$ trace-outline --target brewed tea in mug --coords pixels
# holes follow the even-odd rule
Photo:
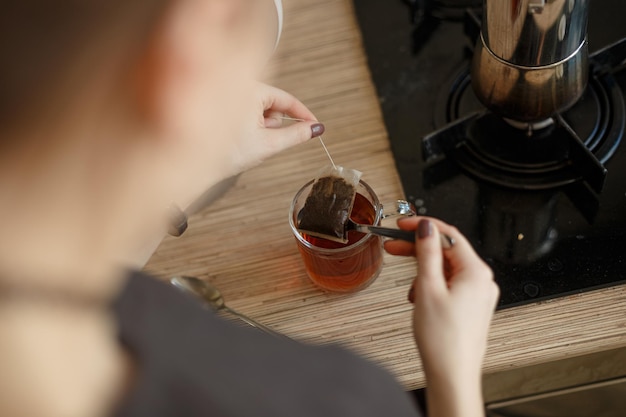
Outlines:
[[[345,244],[301,233],[297,230],[298,214],[302,208],[313,185],[312,180],[297,192],[292,203],[289,216],[290,224],[305,266],[307,274],[313,283],[326,290],[340,292],[351,292],[365,288],[374,281],[382,269],[383,257],[382,238],[375,235],[349,231],[347,236],[349,241]],[[350,217],[355,223],[379,225],[382,215],[382,208],[376,195],[371,188],[365,182],[360,181],[357,187],[357,191]]]

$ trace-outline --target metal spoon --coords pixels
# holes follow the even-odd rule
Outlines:
[[[352,219],[348,219],[344,231],[344,239],[348,231],[352,230],[366,234],[373,234],[394,239],[406,241],[411,243],[415,243],[415,232],[392,228],[355,223]],[[396,213],[385,217],[386,218],[397,215],[409,217],[416,215],[410,204],[405,200],[396,200]],[[440,238],[442,249],[446,250],[452,248],[456,243],[454,238],[444,233],[440,233]],[[302,217],[302,209],[298,214],[297,219],[299,224]]]
[[[206,306],[210,307],[217,311],[223,310],[237,317],[249,325],[269,334],[277,337],[288,338],[288,337],[274,331],[266,326],[227,306],[221,293],[216,287],[209,283],[198,278],[187,276],[177,276],[170,279],[171,284],[183,292],[191,294],[199,298],[204,302]]]
[[[369,233],[382,236],[405,241],[415,243],[415,232],[398,229],[369,225],[355,223],[352,219],[349,219],[346,225],[346,231],[353,230],[362,233]],[[455,243],[454,239],[446,234],[442,233],[440,235],[441,245],[443,249],[449,249],[453,247]]]
[[[390,229],[384,230],[378,227],[376,232],[372,226],[368,227],[365,225],[359,225],[355,223],[355,225],[361,227],[353,229],[365,233],[372,233],[387,237],[406,241],[411,243],[415,243],[415,233],[411,231],[402,231],[396,232],[397,229]],[[397,216],[411,217],[418,215],[409,201],[398,199],[395,204],[396,211],[392,214],[382,217],[387,218]],[[455,239],[448,235],[441,233],[440,236],[441,244],[443,249],[450,249],[456,244]],[[368,231],[363,231],[363,226],[367,227]],[[351,225],[348,225],[349,228],[355,228]]]

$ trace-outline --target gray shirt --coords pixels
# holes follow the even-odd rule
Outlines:
[[[276,338],[229,322],[202,308],[198,302],[157,280],[141,274],[132,274],[114,306],[119,328],[120,341],[136,359],[138,374],[133,386],[114,417],[206,416],[233,417],[327,417],[374,416],[415,417],[419,415],[408,394],[404,392],[390,375],[374,365],[339,347],[315,347]]]

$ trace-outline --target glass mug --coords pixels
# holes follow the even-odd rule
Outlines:
[[[298,214],[303,207],[314,182],[313,180],[302,187],[296,194],[291,205],[289,216],[289,222],[303,260],[307,274],[313,283],[326,290],[338,292],[353,292],[369,286],[378,276],[382,268],[383,260],[382,237],[371,234],[364,234],[354,231],[348,231],[348,241],[347,245],[303,234],[297,230]],[[379,225],[383,215],[383,208],[371,187],[361,180],[358,185],[355,201],[350,218],[357,223],[364,224]]]

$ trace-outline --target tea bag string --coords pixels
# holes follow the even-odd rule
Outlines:
[[[327,148],[325,144],[321,135],[318,138],[322,146],[332,165],[334,169],[337,169],[337,167],[334,162],[334,161]],[[286,120],[303,122],[307,120],[297,118],[293,118],[286,116],[279,116],[280,119]]]

